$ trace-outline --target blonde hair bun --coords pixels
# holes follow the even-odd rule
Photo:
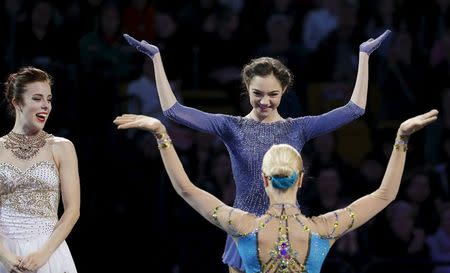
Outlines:
[[[265,154],[263,158],[262,170],[265,175],[271,178],[273,187],[284,189],[288,188],[297,181],[298,175],[302,169],[302,160],[300,155],[297,150],[293,147],[287,144],[276,144],[271,147]],[[274,186],[274,181],[276,181]]]

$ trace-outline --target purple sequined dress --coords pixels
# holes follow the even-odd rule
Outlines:
[[[321,115],[287,119],[270,123],[263,123],[251,119],[235,116],[205,113],[196,109],[184,106],[177,102],[170,108],[163,112],[166,116],[178,123],[196,130],[216,135],[223,141],[230,155],[234,180],[236,185],[236,192],[234,207],[259,215],[263,214],[267,210],[269,202],[261,180],[261,167],[264,154],[273,144],[286,143],[301,151],[305,143],[309,140],[320,135],[330,132],[362,116],[365,111],[351,101],[344,106]],[[223,257],[223,262],[238,269],[244,270],[234,242],[230,236],[228,237]]]

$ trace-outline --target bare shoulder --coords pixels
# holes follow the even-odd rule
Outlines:
[[[75,149],[74,145],[73,144],[69,139],[62,137],[54,136],[52,136],[48,138],[49,143],[52,147],[53,152],[57,155],[63,155],[74,151]]]
[[[60,146],[65,147],[63,146],[70,145],[68,146],[73,146],[73,142],[68,139],[63,137],[53,136],[55,135],[49,135],[49,137],[47,139],[48,142],[53,145]]]

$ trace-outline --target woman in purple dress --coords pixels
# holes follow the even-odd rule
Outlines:
[[[319,273],[329,251],[339,238],[361,226],[376,215],[394,200],[398,192],[404,167],[409,138],[413,134],[437,119],[438,111],[433,110],[406,120],[400,125],[385,173],[378,189],[362,197],[343,208],[312,217],[306,217],[297,206],[297,193],[303,184],[304,170],[301,155],[289,144],[275,144],[264,155],[261,168],[262,179],[259,183],[263,186],[270,202],[269,209],[260,216],[228,206],[211,194],[195,186],[186,173],[180,160],[172,144],[172,140],[164,125],[157,119],[143,115],[125,114],[117,117],[114,121],[118,129],[128,129],[135,128],[152,132],[156,139],[162,160],[173,187],[179,196],[206,219],[228,233],[236,243],[244,264],[246,273]],[[207,260],[206,254],[201,259]]]
[[[253,60],[242,69],[242,79],[247,89],[252,110],[245,117],[206,113],[199,110],[181,105],[172,91],[164,70],[162,59],[158,48],[144,41],[138,41],[125,33],[124,38],[138,50],[150,57],[153,61],[159,98],[164,114],[176,122],[197,130],[219,136],[224,143],[230,155],[234,179],[236,186],[236,193],[234,207],[260,216],[267,210],[269,202],[261,180],[261,166],[264,153],[274,144],[286,143],[301,151],[305,143],[309,140],[320,135],[328,133],[356,119],[364,114],[366,104],[368,84],[368,68],[369,56],[389,35],[390,29],[375,39],[370,39],[360,45],[359,62],[356,83],[350,101],[345,105],[322,115],[293,118],[283,118],[277,110],[283,95],[292,82],[291,72],[279,61],[273,58],[263,57]],[[229,265],[230,272],[244,272],[244,266],[232,238],[228,236],[223,257],[223,262]]]

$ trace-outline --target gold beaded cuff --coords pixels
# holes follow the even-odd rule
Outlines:
[[[404,152],[406,152],[408,148],[407,147],[408,142],[409,138],[409,135],[397,135],[395,142],[394,147],[396,150],[400,150]]]
[[[163,149],[168,148],[171,144],[172,146],[172,141],[170,137],[167,133],[166,131],[162,132],[155,132],[154,134],[157,141],[158,147],[158,148]]]
[[[162,140],[157,139],[158,144],[158,148],[163,149],[168,148],[171,144],[172,146],[172,141],[168,136],[167,138],[161,139]]]
[[[154,132],[154,134],[157,140],[158,139],[162,139],[166,137],[168,137],[168,135],[166,131],[162,131],[164,132]]]
[[[395,144],[394,147],[396,150],[400,150],[404,152],[406,152],[408,149],[407,145],[403,144]]]
[[[397,144],[406,145],[408,144],[409,136],[410,135],[397,135],[395,143]]]

